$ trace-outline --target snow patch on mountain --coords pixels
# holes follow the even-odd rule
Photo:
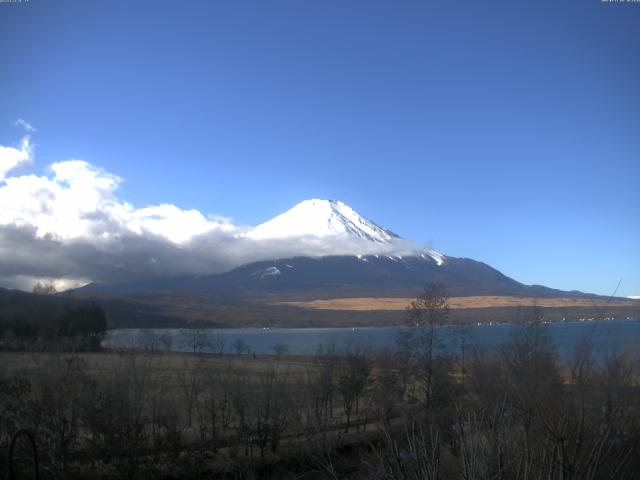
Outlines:
[[[640,295],[631,295],[633,296],[628,296],[629,299],[640,300]]]
[[[444,264],[445,260],[444,261],[444,256],[440,253],[434,250],[429,249],[422,252],[420,256],[424,259],[430,258],[436,261],[437,265],[440,266]]]
[[[263,279],[267,277],[276,276],[281,274],[281,272],[277,267],[273,266],[274,267],[267,267],[269,268],[259,270],[252,273],[249,276],[258,278]]]

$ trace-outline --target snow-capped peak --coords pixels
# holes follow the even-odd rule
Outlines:
[[[335,200],[312,199],[303,201],[284,213],[254,228],[248,235],[255,239],[269,239],[306,236],[327,237],[345,233],[358,238],[378,243],[388,243],[395,238],[399,238],[396,234],[364,217],[343,202]]]

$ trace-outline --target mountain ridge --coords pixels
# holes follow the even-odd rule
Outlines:
[[[377,255],[357,256],[338,255],[319,257],[295,257],[249,263],[220,274],[192,276],[184,276],[115,284],[90,284],[73,291],[80,293],[136,294],[154,291],[169,290],[198,293],[222,293],[248,295],[273,294],[291,296],[313,292],[320,297],[337,298],[348,296],[387,296],[404,297],[417,295],[424,284],[429,282],[442,283],[452,296],[479,295],[501,295],[551,297],[598,297],[597,295],[576,291],[569,292],[538,285],[525,285],[507,276],[483,262],[467,258],[445,257],[442,264],[430,256],[397,257]]]

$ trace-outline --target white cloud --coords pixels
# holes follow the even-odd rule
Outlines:
[[[116,197],[115,193],[121,182],[121,178],[81,160],[68,160],[50,165],[51,176],[26,175],[5,178],[6,185],[0,188],[0,225],[30,226],[35,228],[36,236],[40,238],[47,236],[57,240],[83,240],[100,244],[122,233],[133,233],[138,235],[151,234],[163,237],[175,243],[184,243],[196,235],[202,234],[214,229],[230,229],[228,224],[206,218],[197,210],[183,210],[172,205],[160,205],[137,209]]]
[[[176,275],[218,273],[248,262],[301,255],[360,254],[409,254],[416,251],[415,244],[399,239],[390,244],[376,244],[351,238],[346,234],[322,239],[310,236],[285,239],[255,240],[246,235],[250,228],[234,225],[228,218],[206,214],[194,209],[183,209],[171,204],[153,205],[137,208],[117,196],[121,178],[85,161],[75,159],[55,163],[50,166],[48,175],[33,175],[7,176],[0,185],[0,286],[30,289],[38,281],[58,287],[75,286],[92,281],[115,282]],[[31,148],[27,137],[20,148],[0,147],[5,154],[3,165],[16,165],[31,159]]]
[[[18,118],[14,123],[15,125],[23,127],[27,132],[33,132],[37,131],[30,123],[21,118]]]
[[[237,228],[227,220],[217,217],[206,218],[202,213],[195,209],[183,210],[171,204],[156,205],[132,211],[132,219],[127,223],[127,227],[133,231],[140,234],[146,231],[166,238],[176,244],[183,244],[189,242],[194,236],[205,234],[213,229],[229,232],[234,232]]]
[[[32,148],[29,137],[25,136],[21,141],[18,147],[0,146],[0,183],[5,180],[7,174],[19,166],[33,162],[32,161]]]
[[[640,300],[640,295],[632,295],[627,297],[630,299],[639,300]]]

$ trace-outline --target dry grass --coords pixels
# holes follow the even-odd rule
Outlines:
[[[141,352],[137,354],[131,350],[121,352],[113,351],[107,351],[99,353],[85,353],[73,354],[69,352],[58,353],[36,352],[0,352],[0,373],[29,378],[47,371],[47,367],[63,363],[72,357],[79,358],[90,375],[99,378],[115,371],[122,367],[124,356],[137,355],[151,369],[151,373],[156,373],[165,379],[175,379],[179,372],[196,362],[201,362],[206,370],[213,371],[222,371],[226,369],[241,369],[248,374],[257,373],[269,369],[295,376],[305,376],[311,366],[308,358],[304,361],[292,361],[290,357],[283,357],[282,361],[277,361],[269,357],[259,357],[255,359],[249,356],[238,357],[227,355],[221,357],[210,355],[196,355],[175,352],[150,354]]]
[[[559,308],[578,307],[637,306],[638,302],[631,300],[621,300],[617,299],[610,302],[598,299],[578,298],[543,298],[500,296],[466,296],[462,297],[451,297],[448,302],[451,309],[487,308],[502,307],[516,307],[531,306]],[[405,309],[413,299],[409,298],[393,298],[383,297],[369,298],[359,297],[357,298],[344,298],[304,301],[276,302],[272,305],[293,306],[315,310],[362,311],[400,311]]]

